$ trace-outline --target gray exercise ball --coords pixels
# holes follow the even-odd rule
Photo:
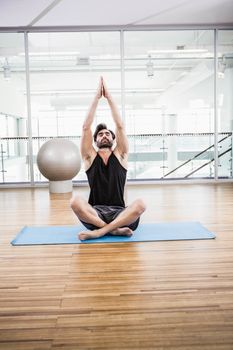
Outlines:
[[[78,148],[72,141],[58,138],[53,139],[48,141],[43,144],[40,149],[37,156],[37,164],[39,169],[43,176],[52,181],[59,181],[70,180],[77,175],[80,170],[81,166],[80,154]]]

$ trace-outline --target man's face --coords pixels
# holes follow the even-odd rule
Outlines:
[[[113,144],[113,139],[112,135],[110,131],[106,129],[103,129],[99,131],[96,138],[96,144],[99,149],[104,148],[112,148]]]

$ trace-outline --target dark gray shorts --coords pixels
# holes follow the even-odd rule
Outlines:
[[[113,221],[121,212],[125,210],[125,208],[120,206],[115,206],[97,205],[93,206],[93,207],[96,211],[98,215],[102,220],[108,224],[109,223]],[[133,231],[137,229],[140,220],[140,216],[136,221],[131,224],[126,227],[128,227]],[[94,230],[99,228],[96,226],[82,221],[80,220],[85,227],[89,230]]]

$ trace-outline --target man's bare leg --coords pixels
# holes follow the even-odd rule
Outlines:
[[[83,221],[84,222],[88,223],[100,228],[106,225],[106,224],[98,215],[95,209],[83,198],[79,196],[77,196],[71,199],[71,207],[78,219]]]
[[[101,228],[102,227],[106,225],[106,222],[105,222],[100,218],[94,208],[83,198],[79,196],[76,197],[71,199],[71,207],[74,212],[79,219],[85,222]],[[115,230],[110,234],[117,235],[127,235],[127,234],[131,236],[132,232],[129,228],[125,227],[126,228],[120,228]]]
[[[131,236],[132,234],[132,230],[127,226],[129,225],[135,221],[136,221],[139,216],[145,211],[145,205],[143,201],[139,199],[135,201],[117,216],[117,218],[110,223],[104,225],[98,229],[91,231],[90,230],[86,231],[80,232],[79,236],[80,240],[84,240],[102,237],[103,236],[110,232],[115,235]]]

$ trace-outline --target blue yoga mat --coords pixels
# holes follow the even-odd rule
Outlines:
[[[118,242],[131,242],[154,241],[183,240],[212,239],[216,236],[210,232],[198,222],[174,222],[172,223],[152,223],[140,224],[136,231],[134,231],[133,235],[129,237],[107,235],[100,238],[83,241],[80,241],[77,236],[79,232],[86,230],[84,226],[81,225],[77,226],[44,226],[40,227],[26,226],[22,229],[11,243],[13,245],[34,245],[57,244],[101,243]]]

